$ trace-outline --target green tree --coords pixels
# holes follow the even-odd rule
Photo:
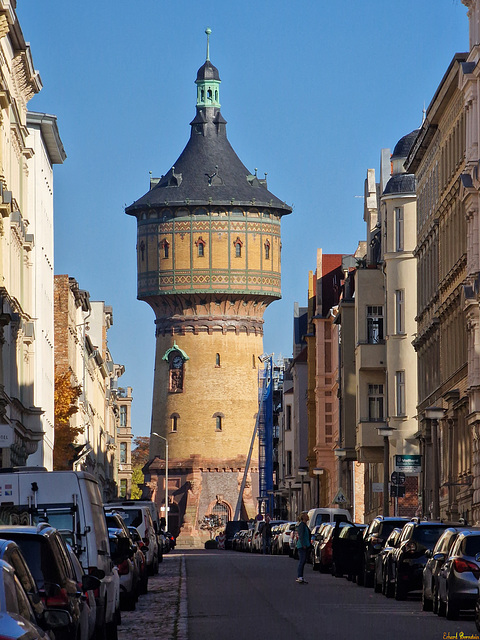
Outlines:
[[[81,393],[81,386],[71,384],[71,371],[66,371],[62,373],[55,372],[54,393],[54,428],[55,436],[53,458],[54,456],[54,470],[65,470],[72,469],[72,460],[75,456],[75,452],[73,446],[78,436],[84,432],[84,426],[74,427],[70,425],[70,417],[78,411],[77,401]]]
[[[222,519],[216,514],[209,514],[204,516],[202,520],[199,521],[199,527],[204,530],[208,530],[210,535],[210,539],[214,539],[214,534],[216,531],[224,526]]]
[[[142,490],[140,485],[143,485],[144,481],[144,476],[140,467],[133,470],[132,476],[131,499],[140,499],[142,495]]]

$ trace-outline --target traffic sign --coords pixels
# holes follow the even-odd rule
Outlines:
[[[409,473],[421,473],[421,455],[395,455],[395,471]]]
[[[403,472],[394,471],[391,475],[391,482],[393,485],[400,486],[405,485],[406,479],[405,473]]]
[[[343,489],[340,487],[337,492],[333,500],[333,503],[342,504],[340,503],[345,503],[347,502],[347,498],[345,497]]]

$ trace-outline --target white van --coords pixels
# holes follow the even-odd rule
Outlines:
[[[100,638],[105,625],[107,638],[116,638],[119,606],[119,579],[110,557],[108,534],[101,496],[97,481],[93,476],[85,472],[67,471],[49,471],[41,467],[20,467],[16,469],[0,469],[0,524],[15,525],[34,525],[40,522],[48,522],[54,527],[58,529],[74,550],[85,572],[98,575],[102,582],[97,601],[97,627]]]
[[[130,504],[125,502],[115,506],[112,503],[104,504],[105,511],[116,513],[121,516],[127,526],[135,527],[146,546],[141,550],[145,553],[149,575],[154,575],[158,573],[159,565],[159,547],[156,533],[149,506],[142,504],[136,504],[132,501]]]
[[[310,509],[308,512],[308,522],[307,524],[310,530],[324,522],[351,522],[351,516],[349,511],[345,509],[335,508],[320,508]]]

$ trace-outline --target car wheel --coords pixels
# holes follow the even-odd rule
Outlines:
[[[422,610],[425,611],[432,611],[433,609],[433,604],[432,600],[427,598],[425,594],[425,585],[422,590]]]
[[[435,590],[434,610],[435,608],[436,610],[436,614],[441,617],[445,616],[445,605],[441,600],[438,591],[438,586]]]
[[[106,628],[106,639],[109,640],[118,640],[118,628],[115,620],[111,621],[113,622],[107,623]]]
[[[398,576],[397,577],[395,581],[394,592],[394,596],[395,600],[399,601],[401,600],[405,600],[407,595],[407,592],[404,586],[399,583]]]
[[[371,574],[367,571],[366,567],[364,568],[363,583],[364,587],[369,588],[373,587],[373,578]]]
[[[459,615],[459,610],[458,605],[451,602],[448,591],[447,590],[446,598],[445,611],[445,615],[448,620],[452,621],[458,619]]]
[[[475,608],[475,612],[474,617],[476,627],[479,632],[480,630],[480,600],[477,600]]]

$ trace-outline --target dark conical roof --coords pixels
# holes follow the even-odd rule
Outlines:
[[[419,131],[419,129],[417,129],[402,137],[397,143],[394,149],[391,159],[393,160],[399,158],[406,158],[408,155],[411,149]]]
[[[383,194],[386,195],[390,195],[404,193],[414,193],[416,189],[416,182],[414,174],[402,174],[394,175],[390,178],[385,187]]]
[[[218,69],[208,60],[198,69],[196,81],[209,80],[220,80],[219,75]]]
[[[192,123],[191,137],[182,153],[168,172],[155,187],[126,209],[127,213],[133,214],[138,210],[168,204],[173,206],[207,204],[266,206],[283,209],[285,213],[291,213],[291,208],[267,190],[263,182],[249,172],[238,157],[227,139],[225,129],[225,122],[218,109],[213,120],[208,117],[207,110],[201,109]],[[195,127],[201,127],[205,134],[197,133]]]

